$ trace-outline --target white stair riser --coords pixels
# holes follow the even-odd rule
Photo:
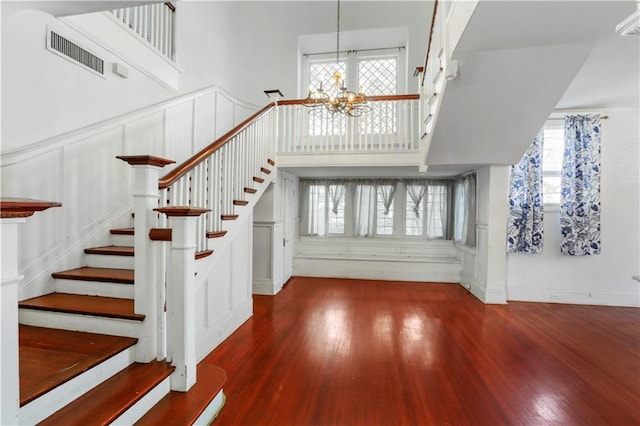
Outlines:
[[[133,363],[135,359],[135,347],[131,347],[108,359],[80,375],[57,387],[26,405],[20,408],[19,414],[20,424],[35,424],[43,420],[63,407]]]
[[[138,421],[143,416],[166,395],[170,392],[170,376],[169,376],[150,391],[120,416],[113,421],[112,425],[131,425]]]
[[[141,326],[141,322],[137,321],[123,319],[99,317],[86,315],[44,311],[21,308],[19,310],[19,324],[75,331],[80,331],[128,337],[138,338],[140,333]]]
[[[55,284],[56,292],[63,293],[109,297],[128,299],[134,299],[134,284],[111,283],[92,281],[88,281],[61,279],[56,279]]]
[[[133,246],[134,244],[134,237],[135,236],[131,235],[111,234],[111,241],[112,245],[121,246]]]
[[[198,418],[193,424],[195,426],[206,426],[211,424],[213,420],[217,417],[220,411],[226,402],[226,398],[222,389],[221,389],[211,402],[209,404]]]
[[[134,256],[103,255],[97,254],[85,254],[86,265],[90,267],[103,268],[128,269],[134,269]]]

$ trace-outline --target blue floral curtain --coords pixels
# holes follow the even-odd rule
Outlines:
[[[537,254],[542,252],[543,246],[543,213],[542,190],[543,181],[542,164],[542,155],[543,133],[541,130],[537,135],[519,163],[511,167],[508,226],[507,231],[507,253],[517,252]]]
[[[600,151],[601,147],[600,132],[600,115],[589,116],[577,115],[565,117],[565,144],[561,182],[560,223],[561,229],[561,253],[569,255],[588,255],[599,254],[601,249],[600,210]]]

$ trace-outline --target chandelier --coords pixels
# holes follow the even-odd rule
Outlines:
[[[333,87],[325,91],[321,80],[317,88],[310,87],[307,98],[304,100],[303,105],[309,108],[309,114],[320,114],[324,111],[328,111],[331,115],[340,114],[353,117],[357,117],[372,109],[367,103],[366,96],[362,88],[358,93],[348,90],[345,84],[344,77],[340,72],[339,58],[340,50],[340,0],[337,0],[337,7],[336,53],[336,70],[332,77],[333,79]],[[335,92],[331,96],[328,92]]]

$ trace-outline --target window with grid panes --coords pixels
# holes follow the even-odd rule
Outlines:
[[[358,75],[359,86],[368,96],[391,95],[397,94],[397,57],[387,57],[385,58],[370,58],[360,59],[358,63],[359,70]],[[396,132],[397,124],[397,106],[384,102],[370,102],[372,110],[366,114],[370,115],[367,120],[361,120],[359,124],[359,130],[361,134],[392,134]]]
[[[346,62],[324,61],[309,61],[309,80],[311,88],[318,88],[321,82],[323,89],[328,96],[334,96],[338,93],[333,76],[336,71],[346,76],[347,70],[347,66]],[[346,117],[341,114],[332,115],[324,108],[319,108],[309,115],[309,134],[312,136],[320,136],[343,135],[346,131]]]
[[[352,50],[345,59],[337,63],[334,59],[308,59],[308,87],[317,88],[321,81],[323,88],[329,96],[335,95],[337,91],[332,75],[337,71],[342,74],[348,89],[354,92],[364,90],[367,96],[394,95],[398,93],[398,54],[373,56],[364,56]],[[392,134],[396,132],[397,126],[397,106],[384,102],[380,103],[370,102],[372,110],[367,113],[368,119],[358,121],[357,130],[360,134]],[[344,135],[346,131],[346,118],[341,114],[332,115],[323,110],[316,113],[309,114],[309,136],[325,136]]]
[[[543,173],[543,204],[560,204],[561,180],[561,176],[564,148],[564,120],[551,120],[546,123],[544,130],[543,151],[542,167]]]

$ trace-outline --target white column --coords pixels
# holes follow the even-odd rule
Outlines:
[[[508,166],[489,166],[478,170],[477,180],[478,226],[477,256],[475,261],[480,263],[477,268],[479,274],[476,278],[479,288],[472,289],[473,293],[485,303],[500,304],[506,303],[507,298],[506,287],[507,258],[506,251],[506,236],[509,171]]]
[[[11,219],[1,219],[1,247],[0,256],[1,260],[0,303],[1,310],[0,325],[2,344],[2,349],[0,353],[1,375],[0,402],[0,425],[18,425],[19,401],[19,362],[18,358],[19,350],[18,327],[18,285],[22,280],[22,276],[18,272],[18,226],[25,221],[24,217]]]
[[[167,358],[176,369],[171,378],[171,390],[186,392],[196,383],[196,365],[197,367],[195,328],[195,284],[196,223],[199,215],[210,210],[186,207],[168,207],[157,209],[161,212],[167,214],[172,232],[172,239],[169,252],[167,266],[166,312],[167,318]]]
[[[158,207],[159,193],[158,184],[161,168],[174,161],[150,156],[119,156],[118,158],[129,163],[134,168],[134,186],[133,190],[134,208],[134,312],[145,316],[136,347],[136,362],[146,362],[164,358],[163,337],[163,308],[162,285],[159,271],[160,259],[154,253],[154,242],[149,239],[149,229],[158,227],[158,214],[153,209]]]

